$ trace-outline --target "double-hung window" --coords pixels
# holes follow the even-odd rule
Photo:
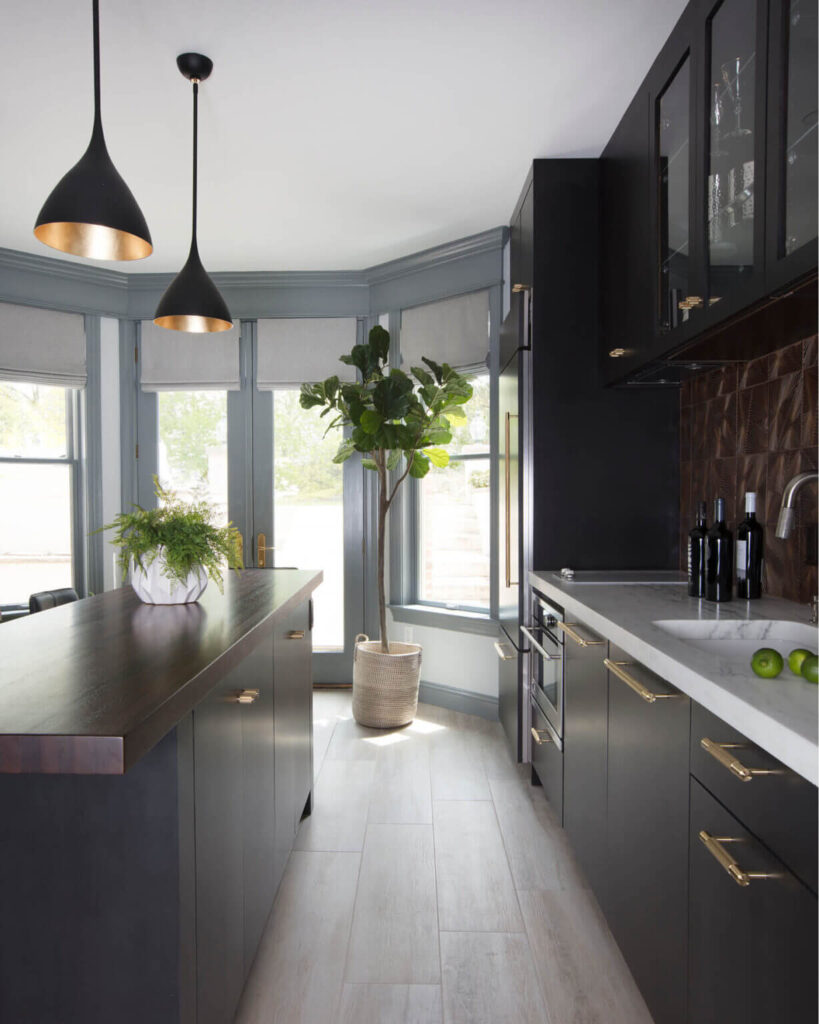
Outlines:
[[[0,303],[0,608],[26,607],[31,593],[72,586],[83,594],[85,557],[81,468],[80,397],[87,381],[85,325],[82,316]]]

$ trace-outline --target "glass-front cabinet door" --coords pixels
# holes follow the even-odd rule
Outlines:
[[[817,252],[817,192],[819,188],[817,173],[817,109],[819,105],[817,98],[817,0],[772,0],[770,12],[768,138],[769,192],[767,247],[769,275],[772,286],[791,281],[816,268]]]
[[[765,67],[765,32],[760,30],[760,14],[764,23],[765,5],[752,0],[724,0],[712,5],[705,26],[705,64],[708,71],[706,152],[705,207],[707,269],[707,301],[710,306],[723,303],[731,309],[753,285],[754,276],[762,271],[764,228],[759,216],[764,207],[763,159]]]
[[[692,295],[691,252],[691,210],[690,191],[692,156],[691,113],[691,56],[688,53],[656,100],[654,112],[655,122],[657,192],[658,196],[658,312],[660,333],[669,333],[688,321],[701,302]]]

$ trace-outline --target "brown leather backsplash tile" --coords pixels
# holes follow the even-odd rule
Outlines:
[[[774,535],[783,488],[795,473],[817,469],[817,339],[816,335],[760,358],[711,371],[686,381],[681,390],[680,429],[681,458],[680,517],[683,542],[693,522],[698,500],[708,501],[708,522],[712,522],[714,498],[725,498],[728,523],[733,531],[743,516],[745,491],[757,492],[757,517],[765,526],[765,592],[804,603],[817,591],[817,493],[814,484],[803,488],[797,502],[797,526],[787,540],[777,540]],[[686,545],[681,543],[682,565],[685,569]]]

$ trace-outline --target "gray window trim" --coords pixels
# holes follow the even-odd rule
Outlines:
[[[486,611],[476,612],[464,607],[446,607],[420,601],[418,597],[417,541],[418,533],[418,481],[411,479],[403,486],[390,512],[389,565],[389,589],[393,618],[399,621],[469,632],[495,633],[498,614],[499,517],[498,512],[499,471],[497,458],[499,346],[501,318],[502,286],[500,282],[489,288],[489,349],[488,368],[490,380],[490,415],[488,456],[490,461],[490,605]],[[389,310],[389,327],[391,338],[391,365],[397,365],[400,348],[400,310]],[[463,456],[453,456],[453,461],[488,457],[468,454]],[[482,628],[474,626],[479,621]]]

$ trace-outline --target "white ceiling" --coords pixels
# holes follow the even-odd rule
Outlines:
[[[176,54],[195,49],[213,58],[215,70],[200,92],[200,253],[209,270],[296,270],[361,268],[508,222],[532,157],[598,156],[680,13],[685,0],[223,0],[101,0],[103,122],[112,158],[142,207],[153,235],[154,254],[144,262],[109,265],[128,271],[175,271],[185,259],[189,236],[191,89],[175,68]],[[33,238],[32,225],[47,193],[83,152],[90,133],[93,101],[90,0],[0,0],[0,183],[0,246],[42,254],[53,254]]]

